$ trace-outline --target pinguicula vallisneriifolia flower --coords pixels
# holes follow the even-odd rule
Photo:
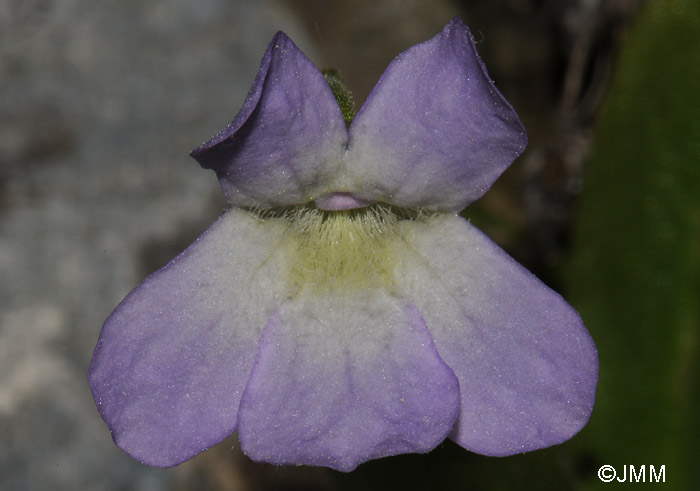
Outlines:
[[[554,445],[572,437],[587,421],[593,407],[598,367],[596,348],[576,311],[457,213],[482,195],[527,145],[527,134],[512,107],[495,88],[477,54],[472,37],[464,23],[456,17],[437,36],[402,53],[391,63],[353,120],[347,122],[328,81],[286,35],[278,32],[265,52],[259,72],[239,114],[223,131],[191,153],[203,167],[215,171],[231,208],[194,243],[131,292],[105,322],[90,366],[89,381],[98,408],[119,447],[143,463],[164,467],[179,464],[237,431],[242,450],[255,461],[326,466],[348,472],[367,460],[409,452],[428,452],[448,437],[470,451],[499,457]]]

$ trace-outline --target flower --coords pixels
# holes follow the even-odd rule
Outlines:
[[[456,213],[481,196],[525,147],[527,138],[517,115],[490,80],[466,26],[456,17],[435,37],[404,52],[391,63],[349,127],[325,78],[283,33],[278,33],[267,49],[258,74],[240,112],[224,130],[191,153],[203,167],[215,170],[231,208],[180,255],[133,290],[105,322],[90,366],[89,381],[97,405],[118,446],[145,464],[168,467],[189,459],[237,430],[243,451],[254,460],[282,464],[320,465],[348,472],[367,460],[408,452],[428,452],[447,437],[477,454],[503,456],[550,446],[572,437],[587,421],[593,406],[598,367],[596,348],[578,315],[567,303]]]

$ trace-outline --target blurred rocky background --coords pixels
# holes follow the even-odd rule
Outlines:
[[[3,0],[0,4],[0,470],[0,490],[167,490],[516,489],[522,484],[539,489],[594,489],[602,484],[595,473],[602,464],[672,464],[667,479],[683,486],[683,465],[698,450],[681,437],[697,405],[697,391],[689,388],[697,369],[698,335],[697,284],[700,219],[699,201],[677,197],[695,195],[700,157],[699,99],[683,96],[700,77],[700,15],[692,0],[262,0],[153,0],[149,1]],[[238,451],[235,436],[189,462],[170,470],[152,469],[135,462],[115,447],[95,408],[86,383],[86,372],[102,321],[132,288],[194,240],[226,208],[213,173],[202,171],[187,153],[233,119],[248,90],[267,44],[276,30],[284,30],[317,65],[338,68],[360,104],[394,55],[434,35],[454,15],[461,15],[475,34],[481,55],[497,85],[518,111],[530,135],[530,147],[484,198],[464,214],[552,287],[564,293],[581,312],[601,350],[599,405],[589,426],[576,439],[555,448],[500,460],[473,455],[448,442],[427,456],[409,455],[369,462],[348,475],[321,468],[276,467],[252,463]],[[643,249],[634,225],[643,218],[653,248]],[[655,323],[647,327],[634,314],[641,301]],[[667,129],[668,135],[645,131],[644,122]],[[637,284],[647,297],[624,297]],[[609,149],[628,148],[611,163]],[[656,255],[676,262],[654,266]],[[668,196],[673,196],[673,212],[665,213]],[[678,96],[667,100],[659,97],[668,90]],[[620,65],[636,76],[619,75]],[[625,204],[638,196],[638,209]],[[662,181],[659,189],[640,185]]]

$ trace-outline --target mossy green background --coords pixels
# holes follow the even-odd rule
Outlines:
[[[696,0],[656,0],[648,3],[625,44],[606,107],[597,130],[595,148],[588,170],[578,216],[573,262],[567,276],[570,300],[580,311],[600,351],[600,377],[596,406],[590,423],[578,439],[599,465],[609,464],[621,469],[624,464],[666,466],[666,482],[670,489],[690,489],[698,485],[700,450],[698,355],[700,316],[700,3]],[[607,489],[610,485],[593,480],[590,489]]]

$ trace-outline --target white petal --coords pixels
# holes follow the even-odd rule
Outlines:
[[[406,296],[413,299],[425,319],[440,354],[460,380],[461,414],[450,438],[472,451],[489,455],[507,455],[549,446],[570,438],[587,422],[593,405],[597,380],[597,351],[579,316],[560,295],[550,289],[460,216],[451,215],[432,218],[427,223],[403,222],[402,231],[406,247],[397,250],[397,288]]]
[[[391,296],[380,287],[320,295],[307,291],[284,305],[273,315],[263,335],[260,352],[241,403],[239,434],[243,450],[254,459],[280,464],[324,465],[348,472],[366,460],[407,452],[427,452],[440,443],[451,430],[458,412],[459,386],[453,373],[438,355],[420,313],[408,302]]]
[[[286,228],[283,222],[263,222],[247,212],[234,209],[225,214],[193,244],[161,270],[150,276],[126,297],[104,324],[93,358],[89,378],[95,400],[118,445],[132,456],[151,465],[170,466],[180,463],[223,439],[235,430],[239,402],[252,367],[262,329],[273,311],[286,298],[288,282],[284,281],[286,262],[283,239]]]

